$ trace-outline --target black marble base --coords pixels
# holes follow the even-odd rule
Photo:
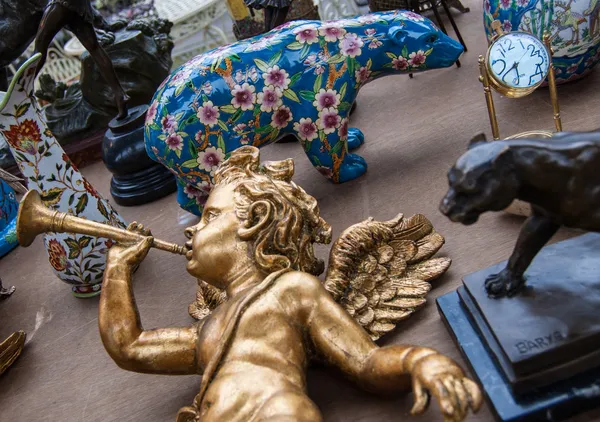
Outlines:
[[[151,202],[170,194],[177,189],[176,181],[172,174],[162,165],[157,163],[151,167],[137,172],[124,175],[116,175],[112,177],[110,191],[116,203],[120,205],[127,206],[139,205]]]
[[[549,385],[600,366],[600,260],[600,233],[590,233],[544,247],[536,257],[526,273],[527,287],[516,296],[508,298],[489,298],[483,284],[487,277],[502,270],[506,266],[504,262],[463,277],[463,286],[457,290],[462,304],[471,316],[476,328],[502,369],[514,392],[520,394],[532,389]]]
[[[126,118],[119,120],[115,118],[110,123],[104,138],[102,148],[103,160],[107,168],[113,175],[111,182],[111,194],[117,204],[125,206],[141,205],[161,198],[177,190],[176,180],[173,174],[164,166],[151,160],[146,152],[144,138],[144,125],[145,117],[148,106],[144,105],[131,108]]]
[[[530,421],[556,421],[563,420],[576,414],[600,405],[600,370],[591,371],[547,387],[534,390],[524,395],[515,395],[500,369],[495,363],[490,352],[473,326],[473,322],[462,305],[458,293],[452,292],[436,299],[437,305],[442,318],[455,342],[483,390],[487,401],[496,419],[503,422]]]

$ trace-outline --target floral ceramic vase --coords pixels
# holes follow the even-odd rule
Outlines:
[[[484,27],[489,40],[494,32],[491,26],[492,21],[497,20],[502,22],[504,31],[525,31],[533,34],[541,39],[546,31],[550,34],[554,52],[553,61],[556,71],[556,83],[563,83],[577,79],[587,74],[596,64],[600,59],[600,0],[572,0],[568,1],[550,0],[484,0]]]
[[[15,75],[7,92],[0,92],[0,134],[6,141],[29,188],[39,192],[45,205],[53,209],[91,220],[119,227],[126,227],[125,223],[108,202],[99,195],[73,164],[47,126],[33,93],[35,67],[41,55],[37,54],[22,65]],[[105,255],[112,242],[106,239],[87,236],[62,233],[44,235],[44,241],[52,268],[57,276],[62,280],[73,285],[72,292],[77,297],[87,297],[99,295],[105,264]]]
[[[0,179],[0,257],[4,256],[18,245],[16,233],[16,220],[19,204],[16,197],[15,191],[5,182]]]

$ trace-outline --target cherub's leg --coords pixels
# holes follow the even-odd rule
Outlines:
[[[322,417],[316,405],[304,394],[300,392],[288,391],[284,391],[276,394],[268,399],[260,409],[254,420],[265,422],[322,422]]]
[[[535,214],[527,219],[521,230],[513,252],[509,260],[506,268],[499,273],[491,275],[486,279],[485,284],[488,295],[495,297],[501,297],[505,295],[512,296],[525,286],[524,274],[530,264],[537,254],[556,232],[560,226],[545,218]]]

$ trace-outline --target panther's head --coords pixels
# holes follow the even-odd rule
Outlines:
[[[514,167],[513,153],[506,141],[485,142],[485,137],[482,133],[472,140],[468,151],[462,155],[448,173],[449,189],[440,205],[440,211],[454,222],[459,222],[467,225],[475,223],[481,214],[487,211],[499,211],[508,207],[515,198],[519,188],[519,182]]]

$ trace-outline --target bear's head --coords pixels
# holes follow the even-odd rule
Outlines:
[[[449,189],[440,205],[440,211],[452,221],[468,225],[475,223],[481,214],[488,211],[499,211],[507,208],[517,196],[519,189],[519,180],[516,174],[514,166],[513,153],[507,141],[481,142],[482,136],[478,136],[471,143],[469,150],[461,156],[448,173]]]
[[[385,54],[391,59],[391,63],[387,63],[383,66],[394,71],[399,71],[410,73],[431,69],[442,68],[452,66],[458,59],[464,50],[463,46],[457,41],[444,34],[432,21],[414,12],[400,10],[381,14],[377,17],[388,24],[380,30],[384,33],[382,38]]]

